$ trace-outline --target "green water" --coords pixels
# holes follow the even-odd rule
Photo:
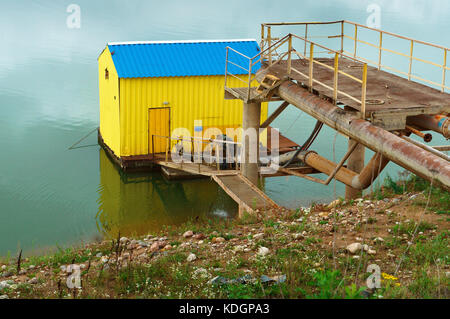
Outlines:
[[[270,21],[307,21],[347,19],[364,24],[368,16],[366,9],[370,3],[379,3],[382,9],[382,28],[409,36],[450,46],[450,6],[448,1],[260,1],[183,1],[179,0],[163,1],[76,1],[12,1],[0,0],[0,107],[0,255],[15,254],[20,247],[28,251],[100,238],[121,230],[122,234],[141,233],[158,229],[163,225],[178,224],[197,217],[232,218],[236,212],[236,204],[211,181],[203,180],[169,183],[157,174],[125,176],[119,173],[96,144],[96,138],[94,134],[83,142],[84,148],[68,150],[69,146],[98,126],[97,57],[108,41],[259,38],[259,23]],[[266,192],[280,204],[294,208],[315,201],[326,201],[343,194],[344,188],[340,183],[326,187],[292,177],[286,177],[265,180]],[[309,135],[315,121],[303,113],[298,119],[299,111],[290,106],[274,123],[288,137],[300,143]],[[334,131],[325,128],[313,149],[333,160]],[[81,7],[81,29],[69,29],[66,24],[67,8],[73,2]],[[346,140],[337,135],[335,146],[335,156],[338,160],[345,152]],[[391,164],[386,171],[395,176],[398,168]],[[436,145],[443,142],[436,138]]]

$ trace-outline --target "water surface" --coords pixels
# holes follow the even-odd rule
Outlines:
[[[116,41],[259,38],[259,23],[271,21],[309,21],[346,19],[364,24],[368,16],[366,9],[370,3],[378,3],[382,9],[382,28],[409,36],[450,46],[450,4],[446,0],[424,1],[333,1],[329,0],[321,1],[201,1],[197,0],[145,1],[130,0],[66,1],[1,1],[0,19],[0,111],[0,255],[17,252],[20,247],[26,250],[72,244],[80,240],[87,241],[117,232],[136,234],[159,229],[162,225],[179,223],[197,217],[232,218],[236,211],[236,204],[211,181],[203,180],[169,183],[157,174],[147,174],[124,176],[115,168],[96,144],[96,136],[92,135],[82,143],[83,148],[68,151],[68,147],[99,125],[97,70],[97,58],[107,42]],[[265,191],[280,204],[294,208],[315,201],[327,201],[344,194],[344,187],[340,183],[326,187],[293,177],[266,179]],[[272,124],[290,138],[301,143],[309,134],[316,121],[291,106]],[[346,140],[325,127],[313,149],[331,159],[341,157],[346,151]],[[67,8],[73,2],[81,7],[81,29],[69,29],[66,24]],[[386,171],[395,176],[398,168],[391,163]],[[277,103],[272,103],[270,110],[276,109]],[[444,142],[436,138],[436,145]]]

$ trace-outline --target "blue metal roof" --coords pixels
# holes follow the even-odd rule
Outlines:
[[[239,52],[251,58],[260,52],[260,48],[255,40],[227,40],[223,41],[191,41],[169,42],[144,42],[110,43],[108,44],[119,78],[126,78],[167,77],[190,76],[225,75],[226,47],[230,47]],[[249,60],[230,50],[229,53],[229,60],[245,69],[249,69]],[[228,64],[228,71],[233,74],[247,74],[249,72],[231,64]],[[251,68],[254,74],[260,67],[260,62]]]

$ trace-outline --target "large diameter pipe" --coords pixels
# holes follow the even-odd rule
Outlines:
[[[346,185],[358,190],[363,190],[368,188],[390,161],[386,158],[377,152],[359,174],[345,167],[341,167],[336,174],[335,178]],[[337,164],[319,155],[314,150],[306,153],[302,153],[300,159],[306,164],[325,174],[330,175],[336,168]]]
[[[347,164],[347,168],[359,174],[363,170],[365,161],[365,149],[364,145],[358,143],[352,139],[348,139],[348,149],[352,149],[353,145],[358,144],[348,159]],[[345,198],[349,200],[354,199],[360,197],[360,189],[351,187],[349,184],[345,191]]]
[[[278,89],[278,94],[281,98],[317,119],[327,125],[364,145],[375,152],[381,154],[388,159],[421,177],[440,185],[450,191],[450,166],[448,162],[441,158],[417,146],[412,144],[385,130],[355,116],[310,93],[293,82],[288,81],[282,84]]]
[[[418,116],[408,117],[407,119],[407,123],[427,130],[431,130],[441,134],[446,138],[450,138],[450,117],[443,115],[416,115]]]

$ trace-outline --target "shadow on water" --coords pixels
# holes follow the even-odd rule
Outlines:
[[[119,231],[124,236],[139,235],[157,231],[168,225],[178,225],[189,220],[209,218],[234,218],[237,214],[237,204],[224,193],[213,181],[206,179],[179,181],[168,181],[160,172],[138,173],[124,173],[117,168],[103,149],[99,149],[99,156],[100,166],[99,207],[96,219],[98,231],[107,238],[116,237]]]

